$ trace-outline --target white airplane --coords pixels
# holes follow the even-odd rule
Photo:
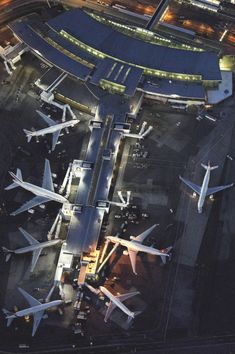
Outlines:
[[[210,178],[210,171],[215,169],[219,167],[217,166],[210,166],[210,162],[208,162],[208,165],[201,164],[201,165],[206,171],[203,181],[202,186],[199,186],[186,179],[182,178],[184,177],[179,176],[180,180],[182,181],[191,188],[194,192],[198,194],[199,196],[197,207],[198,209],[198,213],[202,213],[202,209],[204,204],[205,198],[210,195],[212,195],[218,192],[231,187],[233,186],[233,183],[225,186],[219,186],[211,188],[208,187]]]
[[[24,290],[20,288],[18,288],[18,289],[25,298],[29,304],[30,306],[31,307],[13,313],[5,309],[3,309],[4,314],[6,315],[7,323],[7,327],[9,327],[14,319],[19,317],[23,317],[31,315],[33,315],[34,322],[33,325],[32,336],[34,336],[37,329],[42,318],[43,318],[44,312],[46,310],[52,307],[55,307],[60,305],[64,302],[61,300],[56,300],[46,303],[43,304],[29,294]]]
[[[41,243],[39,242],[27,232],[22,228],[20,226],[19,230],[23,235],[28,242],[30,246],[27,246],[13,250],[7,249],[6,247],[2,247],[3,252],[6,253],[6,262],[9,260],[12,254],[24,254],[29,252],[33,252],[33,254],[31,264],[30,271],[33,272],[39,257],[43,249],[47,247],[50,247],[57,244],[62,242],[62,240],[58,239],[47,241]]]
[[[152,128],[154,127],[150,126],[145,130],[145,128],[147,124],[148,123],[144,121],[140,130],[139,133],[125,133],[124,131],[123,135],[126,137],[134,138],[142,140],[154,129]]]
[[[110,206],[111,205],[114,205],[119,207],[121,208],[125,208],[129,206],[130,204],[131,191],[127,191],[126,193],[127,193],[126,201],[124,198],[121,191],[119,191],[117,192],[119,199],[122,201],[120,202],[109,201]]]
[[[129,320],[133,319],[133,318],[141,312],[137,311],[139,312],[133,312],[128,309],[122,302],[128,299],[139,294],[141,294],[137,291],[133,292],[114,296],[109,290],[108,291],[105,287],[101,286],[99,288],[102,293],[106,296],[107,296],[110,301],[107,305],[108,307],[105,316],[104,320],[106,323],[111,314],[116,307],[120,308],[125,314],[127,314]]]
[[[19,186],[31,192],[36,195],[36,196],[24,204],[17,210],[10,214],[14,216],[32,208],[43,203],[47,203],[49,201],[55,201],[61,203],[68,203],[68,200],[64,197],[54,192],[54,188],[49,161],[45,159],[44,173],[43,178],[42,187],[37,186],[33,184],[23,181],[22,176],[21,170],[17,168],[16,176],[13,172],[9,172],[13,179],[13,183],[7,187],[5,187],[5,190],[10,190]]]
[[[52,151],[54,150],[60,135],[61,129],[65,129],[69,127],[72,127],[79,123],[80,120],[76,119],[73,119],[65,122],[59,123],[57,123],[54,121],[48,116],[41,112],[37,110],[36,111],[42,119],[48,124],[48,127],[36,131],[32,131],[24,129],[23,130],[26,135],[28,143],[29,142],[30,142],[33,136],[34,137],[43,136],[47,134],[53,134],[52,141]]]
[[[133,272],[133,273],[137,275],[136,268],[136,257],[138,253],[138,252],[142,252],[154,255],[159,255],[164,263],[166,263],[166,257],[169,257],[169,253],[172,248],[173,247],[169,247],[165,249],[159,250],[149,246],[143,245],[142,243],[145,239],[152,231],[157,225],[158,224],[156,224],[151,227],[136,237],[134,236],[130,236],[131,241],[127,240],[121,239],[118,237],[112,236],[108,236],[105,238],[115,244],[118,244],[127,248],[127,251],[122,252],[126,255],[129,255]]]

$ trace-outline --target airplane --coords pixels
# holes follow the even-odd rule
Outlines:
[[[69,127],[72,127],[79,123],[80,120],[76,119],[73,119],[65,122],[59,123],[57,123],[51,119],[48,115],[46,115],[38,110],[36,110],[40,117],[42,117],[44,121],[48,124],[48,127],[35,131],[31,131],[26,129],[22,129],[26,135],[28,143],[29,142],[31,141],[32,137],[45,136],[43,135],[49,134],[53,134],[52,141],[52,151],[54,150],[60,135],[61,129],[65,129]]]
[[[125,208],[129,206],[130,204],[131,191],[127,191],[126,193],[127,193],[126,201],[124,198],[122,194],[122,191],[118,191],[117,193],[119,198],[122,201],[120,202],[108,201],[110,205],[114,205],[121,208]]]
[[[134,138],[142,140],[154,129],[152,128],[154,127],[150,126],[145,130],[145,128],[147,124],[148,123],[144,121],[140,130],[139,133],[125,133],[124,131],[123,136],[127,137]]]
[[[23,181],[22,176],[21,170],[17,168],[16,176],[13,172],[9,172],[13,179],[13,183],[6,187],[5,186],[5,190],[10,190],[15,188],[19,186],[31,192],[36,195],[36,196],[24,204],[18,209],[10,214],[14,216],[32,208],[43,203],[47,203],[49,201],[55,201],[61,203],[68,203],[68,200],[64,197],[54,192],[54,187],[52,179],[51,170],[49,161],[45,158],[44,173],[43,178],[42,187],[37,186],[33,184]]]
[[[198,203],[197,205],[198,213],[202,213],[202,209],[205,201],[205,198],[210,195],[214,194],[225,189],[229,188],[233,186],[233,183],[228,185],[223,186],[219,186],[211,188],[208,187],[210,178],[210,171],[214,170],[215,169],[219,167],[217,166],[211,166],[209,161],[207,166],[206,165],[202,163],[201,165],[206,171],[203,181],[202,186],[199,186],[186,179],[182,178],[184,177],[179,176],[180,180],[182,181],[188,186],[197,194],[199,195]]]
[[[145,239],[152,231],[157,225],[158,224],[154,224],[154,225],[136,237],[134,236],[130,236],[131,241],[123,239],[118,238],[120,237],[111,236],[107,236],[106,239],[112,243],[121,245],[127,248],[127,251],[122,252],[126,255],[129,255],[133,272],[133,273],[137,275],[136,268],[136,257],[138,253],[138,252],[142,252],[154,255],[159,255],[164,263],[166,263],[166,257],[169,257],[169,253],[173,247],[169,247],[165,249],[159,250],[149,246],[143,245],[142,243]]]
[[[133,292],[114,296],[109,290],[102,286],[99,287],[99,290],[94,288],[90,285],[86,283],[85,284],[91,292],[92,292],[97,295],[101,292],[111,301],[107,304],[108,307],[105,316],[104,320],[106,323],[111,314],[116,307],[120,308],[125,314],[127,314],[129,320],[133,319],[136,316],[141,313],[140,311],[136,312],[133,312],[128,309],[122,302],[130,298],[139,294],[141,293],[138,291]]]
[[[9,311],[5,309],[2,309],[4,314],[5,314],[7,321],[7,327],[9,327],[14,319],[20,317],[24,317],[29,315],[33,315],[33,319],[34,319],[33,325],[32,336],[34,336],[37,329],[44,314],[44,311],[52,307],[55,307],[60,305],[64,302],[61,300],[56,300],[48,302],[43,304],[39,301],[33,297],[24,290],[18,287],[18,289],[20,292],[24,297],[28,303],[29,303],[30,307],[23,310],[17,311],[15,313]]]
[[[7,249],[6,247],[2,247],[3,252],[6,253],[6,262],[9,260],[12,254],[24,254],[29,252],[33,252],[33,255],[31,263],[30,272],[33,272],[39,257],[43,249],[47,247],[50,247],[59,243],[62,243],[63,241],[59,239],[56,239],[48,241],[43,242],[39,242],[27,232],[22,228],[20,226],[19,230],[25,238],[29,243],[29,245],[24,247],[13,250]]]
[[[107,306],[108,306],[105,316],[104,320],[106,323],[111,314],[116,307],[120,308],[125,314],[127,314],[129,320],[133,319],[136,316],[141,313],[140,311],[134,312],[130,311],[122,302],[130,298],[139,294],[141,293],[137,291],[129,293],[118,295],[113,295],[109,290],[102,286],[98,287],[102,293],[106,296],[107,296],[110,301]]]

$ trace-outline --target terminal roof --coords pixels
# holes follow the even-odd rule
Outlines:
[[[107,54],[113,58],[117,58],[127,63],[142,66],[147,68],[165,71],[169,72],[196,75],[202,75],[203,80],[220,80],[221,78],[217,54],[205,51],[203,52],[184,50],[153,44],[128,36],[94,19],[86,13],[79,9],[73,9],[62,14],[48,21],[49,26],[60,33],[62,29],[83,43],[103,53]]]

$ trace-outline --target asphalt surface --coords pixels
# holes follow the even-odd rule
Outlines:
[[[16,350],[19,343],[28,343],[31,350],[45,350],[49,347],[57,351],[67,352],[76,350],[71,345],[83,346],[82,353],[94,351],[96,344],[100,352],[124,352],[136,350],[143,351],[147,345],[162,353],[171,352],[204,352],[203,346],[212,346],[211,352],[215,353],[219,350],[233,349],[234,311],[233,303],[234,285],[232,268],[234,264],[234,224],[233,219],[234,197],[233,192],[220,194],[213,205],[206,205],[206,214],[209,221],[204,224],[205,233],[196,268],[185,267],[179,260],[177,249],[173,253],[172,262],[163,267],[157,257],[142,255],[138,256],[137,264],[138,278],[132,274],[128,257],[122,254],[121,250],[113,257],[101,280],[115,292],[123,292],[127,289],[138,289],[141,293],[137,300],[128,304],[136,310],[140,308],[143,312],[128,330],[121,329],[122,320],[116,319],[106,325],[103,321],[102,309],[106,305],[90,301],[86,301],[91,311],[85,326],[85,338],[72,336],[73,308],[68,306],[63,309],[65,315],[61,316],[56,312],[49,314],[49,319],[44,321],[35,338],[30,338],[32,322],[16,321],[12,327],[7,329],[2,315],[0,333],[3,347]],[[202,158],[209,157],[203,150],[206,145],[209,150],[214,149],[213,160],[222,143],[224,151],[235,157],[234,145],[229,142],[226,128],[228,124],[231,142],[235,131],[228,123],[234,111],[233,98],[217,106],[213,114],[221,118],[220,113],[226,111],[226,116],[215,124],[205,120],[198,122],[195,114],[176,112],[167,107],[146,100],[133,128],[134,131],[144,119],[155,128],[143,144],[143,150],[149,153],[149,158],[133,156],[135,147],[133,141],[126,140],[114,194],[119,189],[132,191],[132,203],[150,214],[149,220],[139,219],[139,225],[128,221],[127,231],[121,235],[126,238],[130,235],[135,235],[154,223],[160,224],[148,242],[158,248],[174,245],[181,239],[181,248],[186,223],[191,223],[194,217],[178,218],[177,210],[181,202],[195,217],[195,204],[180,186],[178,175],[181,174],[200,179],[202,173],[194,168]],[[30,84],[46,70],[38,61],[28,54],[15,72],[10,84],[1,86],[0,100],[1,142],[2,146],[1,183],[3,187],[11,181],[6,172],[20,166],[26,178],[39,184],[45,157],[50,159],[53,172],[58,172],[56,182],[60,185],[69,162],[82,156],[89,132],[87,126],[89,118],[85,116],[77,128],[72,133],[61,138],[62,142],[53,154],[48,154],[49,139],[43,139],[38,143],[27,144],[22,129],[40,126],[34,109],[41,107]],[[33,276],[28,273],[30,255],[20,258],[15,257],[10,263],[5,263],[3,255],[0,255],[1,269],[1,278],[0,307],[4,306],[12,309],[16,303],[19,308],[26,306],[16,289],[16,283],[31,292],[38,298],[45,296],[51,285],[58,255],[58,248],[48,250],[39,261],[36,271]],[[29,197],[25,193],[13,191],[1,192],[1,200],[4,204],[1,211],[1,243],[6,246],[22,245],[17,227],[22,225],[40,240],[46,238],[46,233],[50,227],[58,210],[58,205],[53,203],[48,206],[45,212],[39,209],[36,215],[23,214],[14,219],[7,214]],[[235,179],[234,160],[226,160],[221,174],[217,176],[219,183],[226,183]],[[120,231],[121,224],[125,219],[114,219],[114,215],[121,212],[116,208],[112,208],[106,234],[114,234]],[[191,338],[196,335],[218,335],[231,333],[231,337],[208,338],[202,343]],[[185,342],[177,344],[167,343],[173,337],[184,338]],[[221,124],[220,136],[224,133],[225,145],[222,139],[218,139],[218,131]],[[192,230],[192,237],[197,237],[196,225]],[[1,78],[7,77],[2,70]],[[219,341],[224,341],[218,348]],[[115,282],[114,277],[121,278]],[[173,348],[179,344],[180,349]],[[54,115],[59,118],[59,112]]]

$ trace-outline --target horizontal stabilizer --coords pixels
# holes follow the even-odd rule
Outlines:
[[[142,313],[142,311],[135,311],[134,313],[134,317],[135,317]]]
[[[5,316],[9,316],[13,314],[8,310],[4,308],[2,310]]]
[[[7,326],[8,328],[11,324],[14,318],[15,317],[10,317],[10,318],[7,316],[11,316],[14,314],[9,311],[3,308],[2,310],[5,316],[6,316],[7,322]]]
[[[13,183],[3,189],[7,190],[10,190],[18,187],[18,184],[17,184],[13,182]]]
[[[209,168],[210,171],[218,168],[219,166],[218,165],[214,166],[210,166],[210,163],[207,164],[209,165],[206,165],[202,163],[201,162],[201,166],[206,170],[208,170]]]
[[[8,318],[7,321],[7,327],[9,327],[13,321],[14,319],[14,317],[10,317],[12,318]]]
[[[32,132],[28,130],[24,129],[23,130],[26,135],[28,144],[30,142],[32,138]]]
[[[13,252],[14,251],[10,250],[7,248],[3,246],[2,245],[2,249],[6,256],[5,261],[8,262],[11,257],[11,255]]]
[[[173,247],[171,246],[169,247],[168,247],[164,249],[161,250],[162,253],[164,253],[164,255],[160,255],[161,259],[164,264],[166,264],[166,260],[168,256],[169,258],[169,254],[168,254],[172,249]]]
[[[13,183],[6,187],[5,186],[5,190],[10,190],[15,188],[18,187],[18,183],[16,182],[21,182],[23,181],[22,176],[21,170],[17,168],[16,174],[12,173],[14,172],[9,172],[9,173],[13,179],[14,181]]]

